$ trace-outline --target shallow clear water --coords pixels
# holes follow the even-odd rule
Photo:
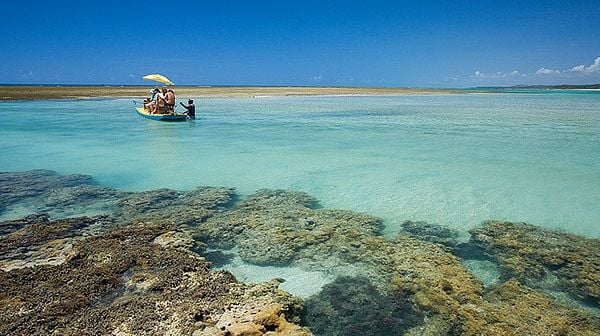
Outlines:
[[[283,267],[273,266],[264,266],[256,265],[245,262],[237,255],[237,251],[233,249],[224,252],[231,255],[233,258],[223,265],[216,265],[215,269],[230,271],[239,281],[246,283],[254,283],[267,282],[273,279],[281,279],[285,280],[277,286],[284,290],[304,298],[317,294],[323,286],[335,280],[335,277],[318,271],[312,271],[304,269],[300,267],[287,266]]]
[[[395,233],[403,220],[421,220],[465,230],[475,227],[488,218],[521,221],[599,238],[600,198],[600,94],[465,94],[461,95],[419,95],[368,97],[271,97],[248,99],[198,99],[199,118],[195,122],[163,123],[144,119],[136,115],[131,99],[63,101],[0,102],[0,171],[17,171],[41,168],[55,170],[62,174],[81,173],[93,175],[100,184],[126,190],[144,190],[162,187],[188,189],[200,185],[235,187],[243,196],[262,188],[279,188],[305,191],[320,200],[321,206],[359,211],[382,217],[387,235]]]

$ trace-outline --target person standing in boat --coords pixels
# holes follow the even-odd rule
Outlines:
[[[169,88],[166,93],[165,97],[166,103],[167,113],[175,114],[175,95],[174,90]]]
[[[194,101],[191,99],[188,100],[188,105],[186,105],[181,102],[180,103],[181,106],[184,107],[187,111],[186,113],[189,118],[194,119],[195,119],[195,108]]]

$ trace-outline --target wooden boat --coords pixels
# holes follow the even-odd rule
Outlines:
[[[150,114],[145,108],[141,107],[136,107],[137,113],[143,117],[149,119],[160,121],[176,122],[179,121],[186,121],[188,118],[186,114]]]

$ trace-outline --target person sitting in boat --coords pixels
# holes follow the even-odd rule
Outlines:
[[[167,90],[163,87],[162,92],[158,92],[156,95],[156,103],[152,112],[154,114],[161,114],[163,113],[160,113],[165,111],[166,101],[166,96]]]
[[[157,88],[155,88],[150,91],[151,95],[151,97],[144,100],[144,108],[148,111],[154,111],[156,103],[156,97],[159,91]]]
[[[173,90],[174,89],[168,89],[165,96],[167,113],[175,114],[175,94]]]
[[[195,119],[195,108],[194,101],[191,99],[188,100],[188,105],[186,105],[181,102],[180,103],[181,106],[184,107],[187,111],[186,113],[189,118],[194,119]]]

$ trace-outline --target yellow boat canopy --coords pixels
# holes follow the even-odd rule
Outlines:
[[[174,83],[165,76],[164,75],[156,74],[151,74],[143,76],[143,79],[159,82],[168,85],[174,85]]]

